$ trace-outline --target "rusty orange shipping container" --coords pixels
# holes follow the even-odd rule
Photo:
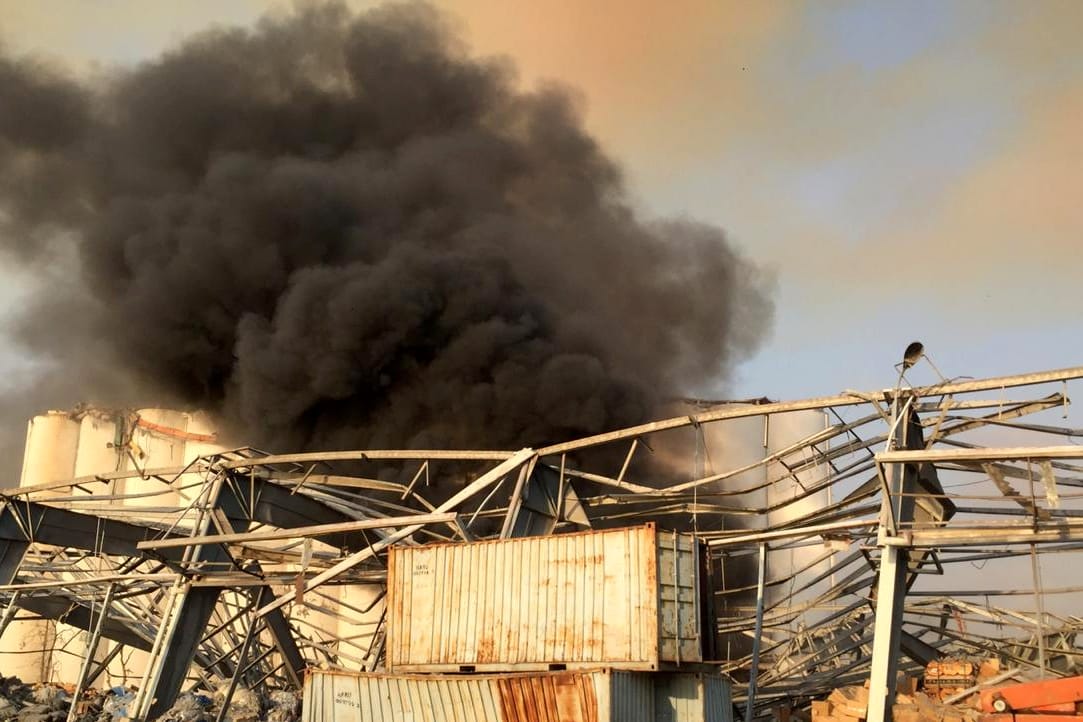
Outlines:
[[[651,671],[682,663],[702,662],[700,544],[691,536],[658,530],[654,524],[621,529],[473,543],[394,547],[389,555],[387,665],[390,672],[551,670],[596,667]]]

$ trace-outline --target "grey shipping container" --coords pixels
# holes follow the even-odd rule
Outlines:
[[[728,681],[719,675],[692,673],[651,673],[603,670],[588,671],[461,675],[392,675],[310,671],[305,682],[301,722],[734,722]]]
[[[699,543],[691,536],[658,530],[654,524],[621,529],[472,543],[394,547],[389,554],[387,670],[401,672],[560,670],[604,667],[650,671],[677,664],[702,661]]]

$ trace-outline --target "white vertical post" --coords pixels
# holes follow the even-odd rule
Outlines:
[[[892,521],[899,523],[906,521],[902,516],[902,497],[904,474],[902,465],[890,463],[884,471],[887,491],[882,501],[878,546],[880,550],[880,566],[876,593],[873,649],[869,683],[868,722],[891,722],[895,693],[897,665],[905,589],[905,579],[909,548],[885,544],[887,535],[897,532]],[[900,415],[898,393],[892,402],[892,420],[893,432],[888,441],[888,449],[904,447],[910,404],[904,404]]]
[[[902,609],[902,596],[899,592],[905,585],[901,575],[905,573],[908,550],[893,546],[883,546],[881,550],[879,578],[876,599],[873,650],[869,692],[869,704],[867,722],[888,722],[892,720],[891,710],[895,696],[895,673],[897,669],[898,643]]]

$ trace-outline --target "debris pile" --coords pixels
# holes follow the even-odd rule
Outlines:
[[[212,709],[212,699],[204,695],[188,692],[178,696],[172,707],[158,718],[158,722],[213,722],[216,718],[216,705]],[[226,720],[232,719],[227,714]],[[232,720],[238,720],[234,716]]]
[[[0,677],[0,722],[66,722],[72,702],[73,686],[52,684],[26,684],[16,677]],[[300,701],[296,693],[284,690],[274,690],[263,696],[239,686],[234,692],[224,719],[228,722],[297,722],[300,714]],[[136,696],[136,688],[117,687],[107,690],[87,690],[76,703],[76,721],[81,722],[119,722],[130,719],[131,706]],[[225,694],[225,688],[221,688],[211,696],[190,692],[180,695],[172,707],[158,718],[156,722],[215,722]]]
[[[97,708],[99,712],[97,719],[106,722],[110,720],[122,720],[130,717],[129,709],[135,701],[136,688],[114,687],[105,697],[100,699]]]
[[[294,692],[286,690],[274,690],[268,696],[268,707],[266,715],[266,722],[296,722],[300,715],[300,701]]]
[[[926,667],[919,692],[917,678],[902,674],[898,675],[893,716],[894,722],[971,722],[979,718],[979,695],[973,693],[979,688],[996,682],[1001,673],[999,658],[977,660],[962,658],[945,658],[930,662]],[[869,693],[867,686],[848,686],[833,690],[826,700],[812,702],[812,722],[859,722],[867,717]]]
[[[893,721],[898,722],[976,722],[982,714],[970,704],[960,704],[954,705],[945,703],[922,692],[917,692],[912,695],[899,694],[896,698],[896,702],[893,708]]]
[[[273,690],[264,695],[239,685],[233,692],[224,717],[225,722],[298,722],[300,711],[300,700],[295,692],[284,690]],[[158,718],[158,722],[215,722],[226,696],[228,685],[224,685],[210,695],[188,692],[179,696],[173,706]]]
[[[959,658],[935,660],[927,665],[924,678],[924,690],[927,695],[935,699],[944,700],[996,677],[1001,672],[999,659],[995,658],[978,661]]]
[[[962,704],[956,705],[947,704],[921,691],[905,692],[901,684],[892,710],[894,722],[976,722],[980,716],[979,711],[971,706]],[[849,686],[836,689],[823,701],[813,701],[812,706],[812,722],[861,722],[867,718],[869,690],[862,686]]]
[[[265,696],[239,685],[232,693],[224,718],[225,722],[295,722],[299,719],[300,701],[296,693],[284,690],[271,690]],[[222,686],[211,695],[189,692],[179,696],[173,706],[158,718],[158,722],[213,722],[218,719],[219,712],[226,697],[228,684]]]
[[[71,690],[58,685],[27,685],[16,677],[0,677],[0,720],[16,720],[28,722],[62,722],[66,720],[71,701]]]

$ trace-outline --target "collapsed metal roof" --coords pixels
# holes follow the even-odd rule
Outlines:
[[[763,706],[780,697],[809,697],[869,676],[886,675],[882,630],[888,629],[901,649],[903,666],[923,664],[941,654],[973,651],[1059,674],[1078,673],[1082,654],[1076,638],[1083,619],[1063,612],[1053,601],[1082,588],[1044,585],[1041,560],[1057,563],[1083,548],[1083,448],[1073,443],[1083,431],[1059,425],[1068,381],[1083,377],[1083,368],[909,387],[787,402],[689,405],[691,413],[533,450],[364,450],[273,455],[247,447],[201,457],[186,467],[123,471],[4,491],[0,513],[0,634],[14,620],[40,616],[91,632],[78,685],[91,685],[113,657],[130,648],[148,655],[136,715],[145,719],[166,710],[187,679],[296,687],[306,666],[356,670],[381,668],[384,639],[382,616],[363,635],[337,632],[376,609],[379,593],[362,609],[330,594],[344,585],[384,586],[389,545],[536,535],[654,521],[695,534],[708,544],[719,666],[750,684],[739,700]],[[736,423],[769,425],[788,413],[822,410],[830,421],[790,444],[739,459],[707,443],[712,430]],[[117,480],[151,481],[161,492],[118,490]],[[989,564],[972,585],[956,569]],[[1011,583],[991,570],[1010,563]]]

